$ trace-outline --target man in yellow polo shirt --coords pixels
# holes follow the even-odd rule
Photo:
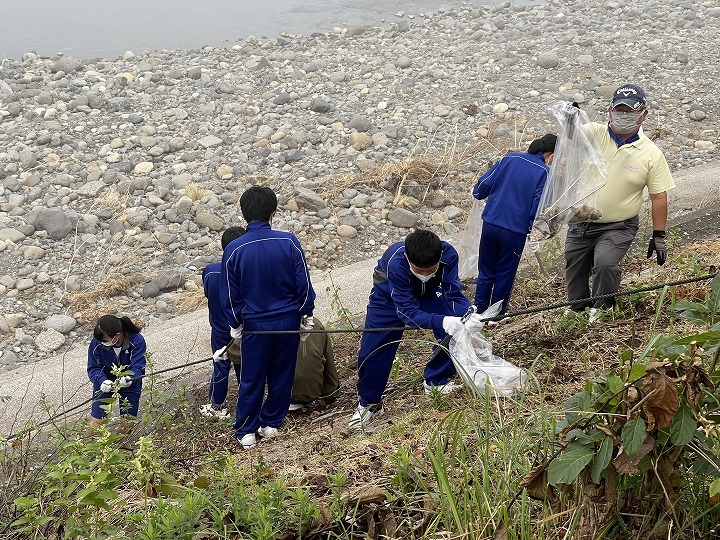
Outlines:
[[[608,182],[598,193],[601,218],[591,222],[570,223],[565,245],[566,283],[569,301],[579,300],[591,296],[588,279],[592,277],[592,297],[617,292],[621,281],[620,262],[627,252],[639,229],[639,215],[644,190],[647,186],[650,199],[653,230],[647,253],[648,258],[655,254],[658,266],[664,264],[667,257],[665,244],[667,213],[667,191],[676,187],[662,151],[642,132],[641,125],[648,115],[646,95],[643,89],[634,84],[624,84],[615,91],[609,109],[608,124],[590,123],[582,126],[593,145],[604,153],[608,164]],[[591,307],[591,318],[595,318],[597,309],[613,307],[614,299],[604,299],[591,304],[579,302],[572,305],[572,310],[579,311]]]

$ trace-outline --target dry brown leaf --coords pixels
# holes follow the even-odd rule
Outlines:
[[[656,423],[656,427],[661,429],[670,425],[673,417],[679,408],[679,400],[677,388],[671,379],[666,375],[662,373],[652,373],[644,380],[643,390],[646,396],[652,392],[652,394],[646,402],[643,407],[646,412],[652,415]]]
[[[616,458],[612,460],[612,464],[618,473],[627,474],[634,474],[638,472],[637,466],[643,457],[645,457],[653,448],[656,440],[648,435],[641,446],[637,454],[631,457],[622,450]]]
[[[520,487],[525,488],[528,495],[532,498],[538,500],[544,500],[553,501],[557,498],[549,485],[547,475],[547,469],[543,466],[536,466],[523,478],[520,484]]]
[[[349,490],[341,497],[346,500],[348,505],[352,507],[359,505],[364,505],[374,503],[380,503],[386,500],[387,496],[387,492],[383,489],[377,486],[372,485],[370,486],[363,486]]]

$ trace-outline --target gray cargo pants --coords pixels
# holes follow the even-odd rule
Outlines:
[[[566,285],[569,301],[579,300],[591,296],[588,279],[592,277],[592,296],[597,296],[617,292],[621,282],[620,262],[627,252],[638,231],[640,218],[636,216],[621,222],[605,223],[585,222],[581,223],[570,223],[565,244],[566,276]],[[589,302],[572,304],[572,310],[581,311],[588,307],[607,308],[614,306],[614,299],[597,300],[592,306]]]

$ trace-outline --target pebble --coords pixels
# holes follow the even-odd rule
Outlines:
[[[228,225],[244,224],[237,200],[250,185],[269,185],[278,193],[279,209],[272,224],[297,234],[314,268],[325,269],[380,255],[384,246],[403,238],[411,227],[428,227],[443,237],[455,237],[466,220],[474,178],[506,149],[524,150],[532,137],[557,129],[547,107],[558,100],[576,100],[592,118],[603,119],[613,90],[623,82],[637,82],[648,91],[652,118],[645,130],[664,149],[672,169],[715,159],[720,132],[720,97],[712,54],[720,49],[720,9],[712,3],[646,1],[642,12],[653,14],[649,24],[639,29],[616,21],[637,20],[637,8],[631,4],[580,1],[571,12],[559,1],[489,6],[453,5],[412,17],[400,12],[395,20],[372,27],[339,28],[331,33],[248,39],[229,48],[211,47],[196,50],[126,51],[120,59],[43,58],[32,52],[2,63],[0,72],[0,364],[8,370],[70,345],[64,336],[75,331],[89,339],[94,322],[66,315],[69,298],[100,283],[109,267],[113,273],[138,272],[137,284],[110,299],[115,306],[152,324],[179,313],[183,295],[198,288],[202,267],[221,258],[219,235]],[[468,148],[476,149],[456,165],[436,167],[428,178],[416,178],[396,163],[458,155]],[[628,42],[633,54],[621,60],[610,53]]]

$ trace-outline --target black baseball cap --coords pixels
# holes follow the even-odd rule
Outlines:
[[[624,84],[615,90],[611,103],[611,108],[613,108],[620,104],[624,104],[629,106],[634,110],[643,110],[646,106],[646,95],[644,90],[640,87],[634,84]]]

